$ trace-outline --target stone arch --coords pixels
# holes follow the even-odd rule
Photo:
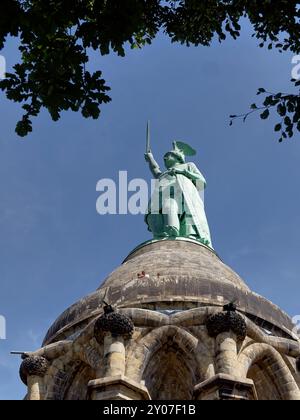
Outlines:
[[[249,346],[240,354],[238,359],[242,375],[253,380],[256,386],[259,399],[266,400],[274,400],[278,399],[283,400],[300,400],[300,392],[294,378],[279,352],[269,345],[260,343],[256,343]]]
[[[144,381],[147,388],[150,394],[153,399],[191,399],[194,386],[200,381],[207,379],[208,372],[213,360],[205,345],[185,329],[175,326],[170,325],[154,329],[132,346],[127,355],[127,360],[126,375],[131,378],[137,381]]]
[[[283,359],[294,378],[294,379],[298,386],[298,387],[300,391],[300,377],[299,373],[297,369],[297,360],[298,359],[289,357],[286,355],[282,355]]]
[[[68,383],[64,390],[64,400],[88,400],[89,398],[88,389],[88,385],[89,381],[95,379],[96,377],[95,371],[89,366],[85,364],[81,363],[77,368],[78,369],[73,370],[72,380],[68,382]]]
[[[93,379],[95,379],[95,371],[88,365],[79,360],[73,360],[63,364],[60,369],[58,368],[53,368],[53,380],[49,383],[46,396],[46,400],[86,400],[88,397],[88,382]]]

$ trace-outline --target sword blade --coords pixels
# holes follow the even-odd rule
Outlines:
[[[151,151],[151,146],[150,131],[150,121],[148,121],[147,124],[147,134],[146,149],[146,153],[152,152]]]

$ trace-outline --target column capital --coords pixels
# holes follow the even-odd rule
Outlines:
[[[105,313],[98,318],[95,324],[94,329],[94,335],[97,341],[97,342],[101,343],[105,333],[110,333],[114,336],[122,336],[125,338],[129,338],[132,336],[134,329],[134,325],[132,320],[127,316],[117,312],[113,311],[111,312]]]
[[[221,334],[227,332],[231,331],[236,334],[238,340],[243,342],[246,337],[247,333],[247,327],[245,321],[241,315],[234,311],[228,311],[224,312],[221,312],[208,317],[206,324],[209,336],[216,337]]]
[[[27,356],[23,361],[20,367],[20,371],[19,371],[21,379],[26,386],[27,384],[27,377],[30,376],[36,376],[43,377],[46,373],[48,369],[49,365],[49,363],[47,359],[43,357],[37,356]]]

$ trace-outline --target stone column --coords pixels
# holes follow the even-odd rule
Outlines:
[[[225,374],[229,375],[236,376],[237,372],[236,371],[238,363],[237,362],[237,337],[235,333],[230,331],[219,334],[216,338],[217,354],[216,359],[217,373]]]
[[[125,351],[124,340],[123,336],[114,336],[109,333],[104,336],[104,352],[105,364],[106,368],[105,369],[105,376],[108,377],[112,376],[125,375]]]
[[[25,385],[27,385],[28,389],[27,400],[43,400],[45,395],[44,385],[44,381],[43,379],[47,371],[49,366],[48,362],[45,358],[36,356],[25,356],[24,360],[21,365],[20,370],[20,374],[21,378]]]
[[[131,319],[126,316],[114,311],[112,307],[107,305],[104,309],[104,314],[95,322],[94,334],[97,342],[104,345],[104,365],[105,363],[104,377],[89,382],[90,399],[95,400],[141,400],[150,399],[148,392],[144,385],[131,380],[125,376],[126,361],[125,340],[130,338],[134,331],[134,325]]]
[[[243,342],[247,334],[247,329],[245,321],[236,311],[236,307],[231,304],[224,307],[224,311],[209,317],[206,324],[209,336],[214,337],[216,341],[216,375],[212,378],[197,385],[194,390],[194,395],[197,400],[248,400],[257,399],[255,388],[253,381],[239,377],[237,357],[237,342]]]

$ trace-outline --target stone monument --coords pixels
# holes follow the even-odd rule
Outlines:
[[[300,340],[293,332],[293,324],[289,316],[271,302],[251,291],[242,279],[222,261],[213,249],[203,203],[198,193],[207,185],[204,178],[194,163],[186,163],[184,158],[195,154],[191,147],[181,142],[174,142],[172,151],[165,155],[166,172],[160,170],[151,153],[148,138],[146,158],[158,182],[146,216],[147,225],[155,238],[138,246],[95,292],[83,298],[60,315],[50,328],[40,349],[23,355],[20,375],[28,390],[26,399],[34,400],[300,400],[300,377],[299,372]]]

